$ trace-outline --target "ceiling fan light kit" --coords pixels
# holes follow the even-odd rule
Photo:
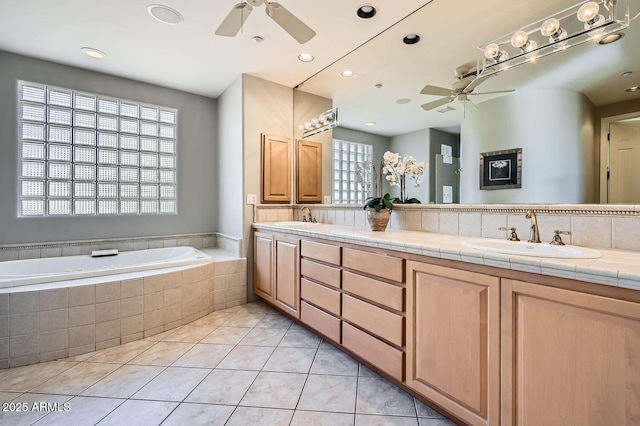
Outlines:
[[[613,37],[613,34],[624,34],[620,32],[628,27],[630,23],[629,10],[629,0],[601,0],[599,1],[582,1],[575,5],[528,25],[479,47],[483,54],[479,61],[478,76],[494,74],[516,66],[535,61],[540,58],[586,42],[599,42],[603,40],[618,40],[620,36]]]
[[[315,31],[308,26],[278,2],[272,2],[261,0],[247,0],[235,5],[219,26],[215,32],[216,35],[228,37],[234,37],[243,27],[245,22],[251,13],[254,7],[264,5],[266,14],[299,43],[303,44],[311,40],[316,35]]]

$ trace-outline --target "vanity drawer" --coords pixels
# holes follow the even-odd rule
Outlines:
[[[340,292],[331,289],[322,285],[317,284],[302,277],[301,282],[301,298],[336,315],[340,316],[341,301]]]
[[[302,259],[301,264],[301,275],[336,288],[341,288],[341,273],[340,269],[314,262],[307,259]]]
[[[303,240],[301,244],[301,256],[340,266],[341,257],[341,247],[321,243],[306,241]]]
[[[344,266],[347,268],[388,279],[397,282],[404,282],[404,259],[388,256],[382,253],[374,253],[346,248],[344,248],[342,261]]]
[[[357,274],[352,273],[347,271],[343,271],[342,280],[342,288],[346,291],[360,296],[364,298],[388,307],[397,311],[404,311],[404,288]]]
[[[347,323],[342,323],[342,342],[343,346],[364,359],[376,367],[400,381],[403,381],[404,359],[404,352],[389,345],[361,330]]]
[[[309,326],[328,338],[339,344],[340,342],[340,333],[341,335],[340,325],[341,321],[337,318],[319,309],[314,307],[303,301],[301,303],[301,313],[300,318],[303,323]]]
[[[343,294],[342,307],[342,318],[398,346],[403,346],[404,340],[404,323],[405,319],[401,316],[348,295]]]

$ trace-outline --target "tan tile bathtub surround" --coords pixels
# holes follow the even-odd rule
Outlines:
[[[59,289],[36,291],[28,291],[0,294],[0,368],[20,366],[78,355],[135,341],[174,329],[203,317],[215,310],[224,309],[246,303],[246,261],[219,249],[202,249],[214,259],[211,263],[168,273],[151,275],[141,278]]]

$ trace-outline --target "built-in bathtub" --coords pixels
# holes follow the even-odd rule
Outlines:
[[[0,262],[0,368],[20,366],[74,356],[141,339],[184,325],[219,309],[246,302],[246,259],[211,256],[188,246],[132,252],[122,252],[115,256],[97,258],[78,256]]]
[[[173,247],[124,252],[109,256],[93,257],[89,255],[46,258],[0,262],[0,288],[13,287],[35,284],[47,283],[118,274],[206,263],[211,262],[211,258],[195,248],[189,247]]]

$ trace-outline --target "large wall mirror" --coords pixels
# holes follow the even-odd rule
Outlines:
[[[422,187],[408,189],[409,195],[419,198],[424,203],[640,203],[640,191],[633,190],[640,177],[640,92],[626,90],[640,85],[640,57],[637,53],[640,37],[639,1],[629,1],[631,22],[619,40],[609,44],[590,41],[501,72],[483,81],[467,96],[448,96],[459,77],[481,65],[482,52],[478,47],[577,4],[577,0],[543,0],[538,2],[433,0],[351,53],[299,85],[294,91],[294,135],[302,136],[299,127],[306,119],[331,107],[338,107],[340,126],[309,138],[323,143],[323,195],[335,200],[332,152],[334,139],[372,145],[375,164],[387,149],[428,162]],[[511,150],[522,149],[521,186],[480,190],[480,155]],[[426,85],[444,88],[439,95],[433,94],[420,93]],[[427,111],[420,106],[444,99],[439,105]],[[605,1],[600,7],[617,7],[618,2]],[[340,75],[346,69],[354,74],[349,78]],[[386,181],[382,192],[391,192]],[[612,141],[606,140],[610,127]]]

